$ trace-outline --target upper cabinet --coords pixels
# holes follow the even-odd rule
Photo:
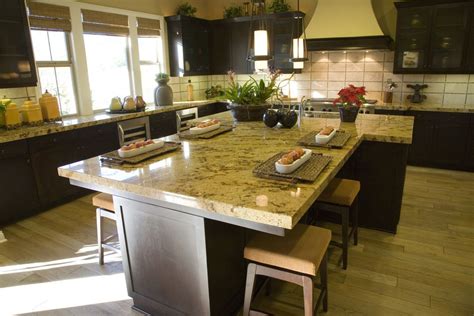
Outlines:
[[[209,21],[192,17],[178,15],[176,16],[166,17],[168,32],[169,58],[170,60],[170,76],[207,75],[210,73],[209,54]]]
[[[168,28],[170,67],[171,76],[177,76],[223,74],[230,70],[240,74],[249,74],[254,72],[254,64],[247,60],[249,42],[250,26],[252,20],[250,16],[209,21],[195,18],[179,16],[166,17]],[[292,52],[292,45],[293,31],[297,29],[295,15],[302,15],[302,12],[286,12],[288,13],[271,14],[260,17],[253,17],[254,26],[260,19],[265,19],[269,34],[269,41],[271,53],[274,58],[268,63],[271,68],[279,69],[284,73],[294,72],[293,66],[290,60]]]
[[[474,31],[472,22],[474,18],[473,11],[474,3],[466,1],[439,1],[425,2],[415,1],[395,4],[398,10],[397,28],[394,73],[471,73],[473,68],[474,52],[473,41]]]
[[[6,1],[0,1],[0,88],[16,87],[35,86],[37,81],[34,59],[27,17],[25,4],[24,0],[10,0]]]

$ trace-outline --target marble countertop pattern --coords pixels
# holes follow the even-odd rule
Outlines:
[[[249,122],[233,123],[235,127],[233,131],[207,140],[182,141],[182,149],[164,156],[151,159],[138,165],[114,167],[101,165],[99,157],[94,158],[61,167],[58,172],[61,176],[92,185],[106,187],[116,192],[125,192],[179,206],[194,208],[203,211],[287,229],[292,229],[326,186],[335,176],[363,140],[410,144],[412,139],[413,117],[378,115],[360,115],[355,123],[341,123],[339,119],[305,118],[301,128],[295,127],[291,129],[275,128],[266,128],[262,122]],[[345,130],[353,135],[343,149],[314,149],[312,151],[332,156],[332,161],[314,183],[294,183],[257,178],[252,173],[253,167],[279,152],[295,148],[299,139],[311,131],[320,129],[326,126],[332,126]],[[268,205],[263,207],[256,204],[256,196],[264,195],[268,197]],[[233,122],[229,113],[222,113],[213,116],[223,121]]]
[[[445,106],[438,104],[432,104],[427,102],[427,103],[416,104],[412,103],[379,103],[375,105],[375,109],[386,110],[390,110],[407,111],[409,110],[418,111],[447,112],[470,113],[474,113],[474,107],[462,106],[457,107],[455,106]]]
[[[12,130],[5,130],[0,129],[0,143],[4,143],[17,140],[30,138],[60,132],[98,125],[121,121],[141,117],[165,112],[174,111],[215,103],[217,101],[209,100],[210,101],[204,100],[202,101],[196,101],[176,102],[171,106],[165,106],[159,107],[151,106],[147,107],[146,111],[142,112],[122,114],[108,114],[104,112],[86,116],[68,117],[64,118],[62,122],[54,123],[45,123],[39,126],[23,127]]]

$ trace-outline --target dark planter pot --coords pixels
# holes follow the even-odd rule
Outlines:
[[[235,121],[262,121],[264,115],[266,110],[270,108],[270,104],[254,105],[248,105],[230,104],[226,107],[230,110]]]
[[[359,107],[355,106],[345,107],[340,106],[339,108],[340,118],[342,122],[355,122],[356,119],[359,111]]]

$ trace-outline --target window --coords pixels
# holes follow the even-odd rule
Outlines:
[[[99,110],[108,108],[111,98],[118,96],[122,99],[131,94],[130,74],[127,55],[128,53],[127,37],[90,34],[84,34],[84,38],[86,51],[86,55],[93,110]]]
[[[154,91],[157,85],[156,80],[155,82],[156,75],[162,71],[162,66],[160,61],[163,59],[162,54],[162,42],[161,37],[138,37],[139,48],[139,54],[142,88],[142,92],[144,100],[149,103],[154,103]]]
[[[40,87],[43,92],[47,90],[58,97],[60,108],[62,115],[70,115],[77,114],[77,105],[74,86],[75,86],[69,47],[68,32],[41,30],[32,30],[31,33],[35,57],[38,70]]]

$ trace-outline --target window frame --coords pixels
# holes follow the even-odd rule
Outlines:
[[[74,2],[61,0],[32,0],[35,2],[40,2],[65,6],[70,8],[72,30],[69,34],[69,57],[72,63],[72,71],[77,109],[77,115],[81,116],[92,115],[99,112],[104,112],[104,109],[94,111],[92,105],[92,101],[88,76],[88,71],[84,39],[81,10],[86,9],[98,11],[106,13],[114,13],[128,16],[130,33],[127,39],[127,55],[131,88],[131,92],[134,96],[143,94],[141,79],[141,63],[139,59],[138,37],[137,30],[137,17],[159,20],[161,25],[160,36],[162,41],[161,54],[162,58],[160,70],[169,73],[169,63],[167,33],[165,20],[163,16],[141,12],[114,8],[78,2]],[[37,72],[40,63],[42,66],[44,62],[37,63],[36,63]],[[40,90],[40,85],[38,85],[36,90]]]
[[[39,96],[44,92],[41,83],[41,79],[39,69],[42,68],[50,68],[52,67],[57,68],[62,67],[66,67],[70,68],[72,80],[73,92],[76,105],[76,114],[63,115],[61,112],[61,117],[70,117],[79,115],[80,111],[80,106],[78,98],[77,87],[77,81],[75,71],[73,56],[71,41],[71,32],[58,31],[64,33],[65,37],[66,46],[68,61],[36,61],[35,59],[38,81],[36,89]],[[43,30],[49,32],[59,32],[57,31],[53,31]],[[50,41],[48,45],[51,51]],[[40,30],[29,30],[32,31],[42,31]],[[48,42],[49,40],[49,33],[48,35]]]

